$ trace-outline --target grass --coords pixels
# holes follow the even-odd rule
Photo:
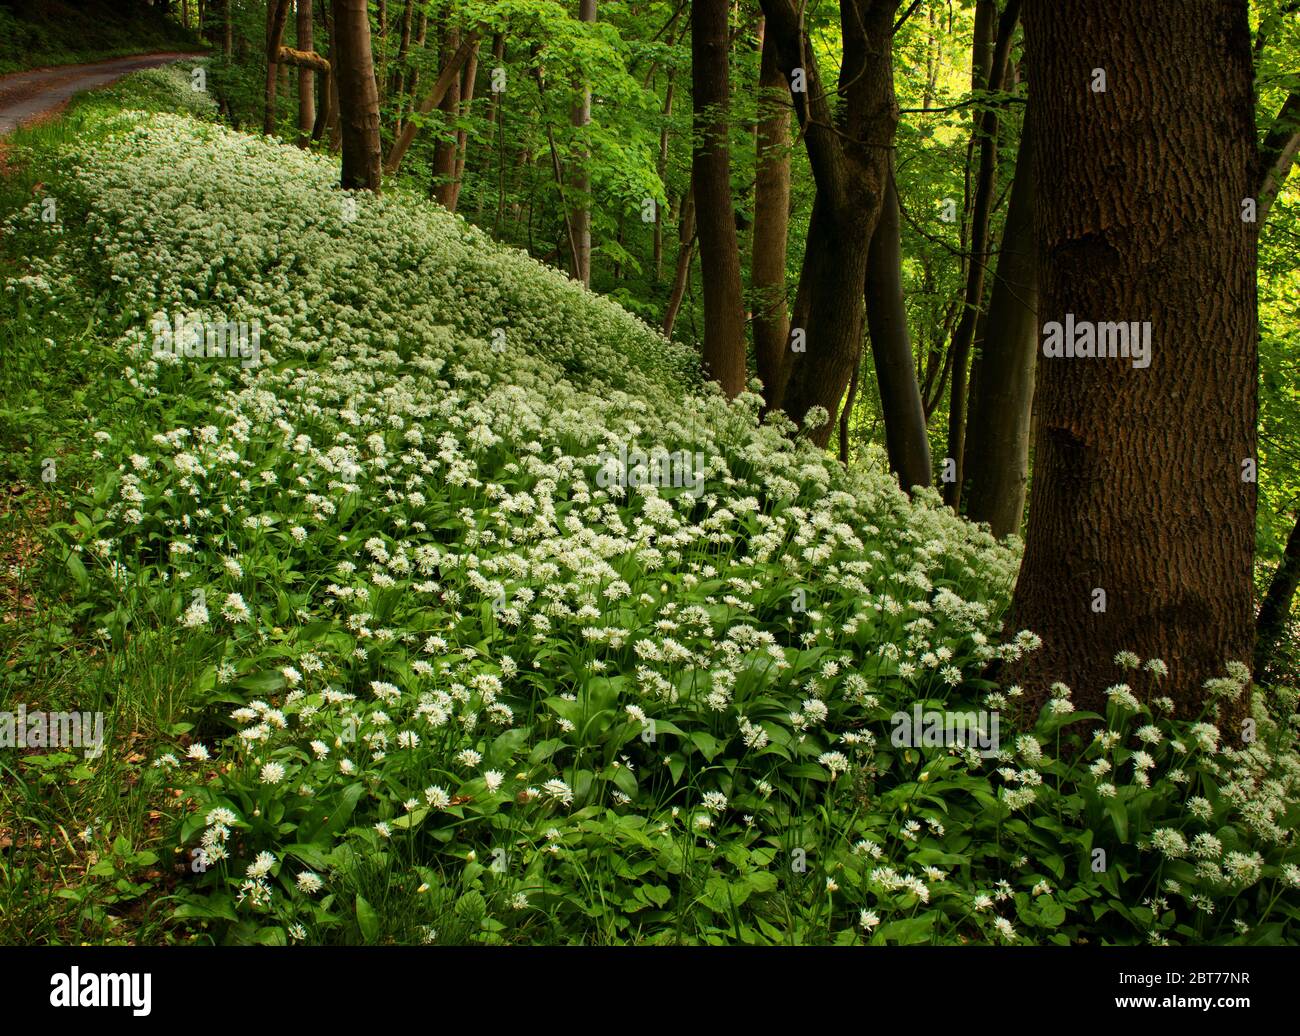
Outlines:
[[[49,531],[77,520],[66,501],[90,483],[79,434],[91,413],[87,394],[94,385],[94,408],[114,408],[114,384],[91,360],[93,343],[115,333],[106,302],[85,277],[81,290],[55,314],[44,314],[39,332],[31,330],[14,295],[0,297],[0,513],[0,709],[103,711],[106,739],[121,738],[132,747],[126,753],[106,753],[93,770],[69,753],[42,754],[37,748],[0,756],[0,943],[167,942],[176,928],[158,902],[179,878],[164,842],[177,803],[146,791],[141,775],[184,713],[183,689],[194,676],[159,632],[143,634],[114,651],[74,631],[59,603],[71,607],[79,584],[69,567],[71,555],[49,557]],[[78,96],[61,118],[19,130],[3,142],[0,211],[9,212],[54,190],[32,156],[71,142],[104,137],[121,128],[115,116],[122,108],[168,109],[167,93],[148,77],[133,77],[104,90]],[[49,248],[48,234],[0,240],[0,270],[6,276],[23,275]],[[110,851],[86,854],[81,835],[89,829]],[[122,412],[122,420],[139,424],[140,414]],[[51,342],[64,343],[62,356],[51,355]]]
[[[1136,671],[1106,716],[1074,715],[1067,699],[1005,736],[1001,771],[945,747],[890,744],[890,711],[905,705],[1014,707],[979,677],[1013,571],[1014,552],[925,499],[907,502],[884,470],[849,470],[687,386],[656,386],[639,364],[675,360],[556,272],[511,256],[423,201],[388,194],[359,225],[336,219],[336,167],[289,148],[177,118],[138,119],[119,110],[192,103],[182,73],[152,72],[76,102],[66,120],[15,137],[0,188],[2,274],[47,280],[0,294],[0,435],[5,575],[0,709],[102,710],[113,751],[94,760],[38,749],[0,754],[0,942],[634,943],[799,943],[1285,941],[1300,918],[1296,848],[1260,835],[1296,824],[1295,794],[1267,786],[1269,752],[1229,754],[1158,699],[1158,670]],[[246,387],[130,354],[153,310],[196,298],[258,295],[277,357]],[[731,474],[715,505],[589,494],[600,448],[629,436],[629,419],[658,440],[707,449]],[[1255,898],[1193,868],[1177,841],[1219,833]],[[626,532],[649,520],[679,540],[652,563]],[[1149,908],[1164,878],[1207,893],[1217,916],[1182,899]],[[1261,716],[1261,737],[1295,773],[1294,738]],[[132,469],[148,473],[138,518],[114,502]],[[494,323],[508,323],[519,346],[499,354],[487,343]],[[317,353],[279,353],[324,329],[331,341]],[[56,199],[58,225],[33,217],[44,197]],[[418,752],[396,733],[407,723],[421,732]],[[438,465],[465,461],[480,483]],[[817,608],[789,605],[805,585]],[[226,851],[208,868],[199,843]],[[554,589],[557,608],[527,610]],[[74,141],[85,163],[59,162]],[[1087,742],[1099,721],[1113,743]]]

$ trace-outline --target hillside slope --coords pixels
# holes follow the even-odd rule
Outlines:
[[[1293,921],[1300,870],[1281,823],[1296,807],[1294,735],[1258,714],[1278,754],[1224,749],[1213,725],[1173,715],[1159,695],[1160,665],[1120,657],[1107,717],[1073,712],[1064,685],[1039,717],[1017,717],[1018,688],[998,689],[980,676],[989,661],[1033,649],[1036,637],[999,628],[1018,553],[945,510],[931,492],[909,501],[881,465],[851,470],[759,419],[756,394],[729,403],[701,385],[694,358],[613,304],[418,198],[341,195],[332,161],[183,115],[114,115],[113,132],[62,143],[44,189],[61,200],[54,234],[34,197],[6,227],[32,260],[6,287],[27,334],[94,297],[100,329],[84,356],[50,347],[90,372],[85,485],[68,490],[71,520],[57,529],[73,578],[71,624],[114,656],[164,645],[152,692],[178,704],[159,729],[173,741],[144,779],[181,797],[174,843],[194,864],[177,918],[209,922],[229,941],[881,942],[1244,939],[1231,921],[1248,917],[1254,940],[1275,941]],[[913,707],[1000,719],[991,747],[896,736]],[[156,355],[157,342],[241,324],[261,331],[244,356]],[[187,93],[182,69],[139,76],[152,90]],[[1204,835],[1220,843],[1212,871],[1181,857]],[[117,709],[107,742],[124,746],[139,719]],[[1181,893],[1143,907],[1161,876],[1179,878]],[[1270,886],[1270,908],[1237,893]],[[1289,914],[1258,924],[1282,895]]]

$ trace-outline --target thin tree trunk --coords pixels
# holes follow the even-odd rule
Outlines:
[[[299,132],[298,145],[303,148],[309,147],[315,120],[314,74],[309,68],[298,67],[299,114],[298,119]],[[297,0],[297,49],[309,52],[313,50],[313,17],[312,0]]]
[[[757,374],[766,389],[779,385],[789,353],[790,332],[786,277],[786,260],[791,184],[790,141],[790,88],[778,65],[775,42],[760,23],[762,35],[759,86],[760,106],[756,129],[756,170],[751,270],[753,294],[753,336]]]
[[[679,221],[679,241],[675,272],[663,323],[663,330],[666,337],[671,338],[690,279],[690,272],[694,254],[696,236],[694,190],[690,186],[683,199]]]
[[[327,128],[337,125],[336,98],[332,63],[330,70],[317,76],[318,98],[315,123],[312,132],[312,141],[318,141],[323,139]],[[333,56],[332,16],[330,9],[330,0],[325,0],[320,8],[324,25],[326,46],[332,62]]]
[[[988,522],[995,537],[1020,532],[1028,483],[1032,404],[1038,341],[1038,288],[1033,221],[1035,200],[1033,140],[1030,123],[1027,119],[1022,134],[983,342],[975,361],[965,464],[965,509],[970,520]]]
[[[502,91],[492,90],[488,118],[489,130],[486,138],[488,158],[485,162],[485,172],[491,170],[491,156],[495,150],[498,167],[498,186],[499,190],[504,172],[504,142],[493,141],[493,134],[501,135],[500,121],[503,117],[502,106]],[[494,35],[492,51],[493,68],[502,67],[505,53],[505,33],[498,33]],[[488,193],[486,189],[480,193],[476,221],[480,220],[485,209]]]
[[[478,45],[477,41],[464,69],[459,113],[462,120],[469,116],[475,91],[478,61]],[[457,140],[457,148],[453,186],[449,210],[455,212],[457,208],[462,186],[467,153],[468,141],[467,131],[463,128],[458,131]]]
[[[1257,617],[1254,668],[1256,678],[1262,680],[1271,677],[1278,646],[1287,628],[1300,575],[1300,517],[1298,517],[1283,556],[1274,573]],[[1291,170],[1300,147],[1300,91],[1291,91],[1261,144],[1257,180],[1257,222],[1262,226],[1275,199]]]
[[[341,184],[344,189],[368,189],[378,193],[381,187],[381,153],[379,131],[379,102],[371,49],[369,18],[366,0],[333,0],[334,21],[333,54],[334,80],[337,84],[342,136],[342,171]]]
[[[700,247],[705,323],[702,351],[706,375],[718,383],[729,399],[744,390],[746,378],[744,312],[740,276],[739,250],[731,188],[728,138],[730,33],[728,0],[692,0],[692,74],[695,127],[692,173]]]
[[[658,169],[660,181],[666,188],[668,165],[670,155],[669,142],[669,123],[672,113],[674,97],[674,76],[670,70],[667,86],[663,111],[664,122],[660,130]],[[653,232],[653,257],[654,281],[657,285],[662,279],[665,214],[661,205],[656,205]]]
[[[267,70],[265,85],[264,118],[263,133],[269,135],[274,132],[276,119],[276,104],[277,82],[279,70],[278,57],[288,13],[289,0],[268,0],[267,13],[266,49]]]
[[[233,0],[222,0],[223,18],[223,41],[222,45],[224,58],[228,61],[233,55]]]
[[[330,90],[329,111],[329,145],[331,153],[337,154],[341,152],[342,146],[342,136],[341,109],[339,99],[339,79],[337,74],[331,74],[328,85]]]
[[[969,240],[969,252],[963,309],[954,335],[948,429],[947,458],[953,462],[955,477],[943,485],[944,502],[955,509],[960,509],[969,389],[968,366],[984,292],[985,274],[989,258],[989,226],[996,183],[998,122],[997,111],[987,110],[976,115],[979,164],[973,201]],[[1020,12],[1021,0],[1009,0],[999,21],[996,0],[977,0],[974,69],[973,89],[991,94],[1001,89],[1007,58]]]
[[[852,373],[844,405],[839,418],[839,458],[841,463],[847,466],[850,458],[850,437],[852,412],[856,399],[860,377],[861,367],[859,358],[859,363],[855,367]]]
[[[449,139],[440,139],[436,145],[431,165],[432,185],[431,196],[450,211],[453,202],[455,169],[457,149],[455,134]],[[443,97],[439,106],[445,131],[454,121],[458,115],[461,96],[461,76],[459,70]],[[445,66],[460,48],[460,27],[448,24],[442,49],[442,60]],[[464,60],[469,61],[469,53]]]
[[[1288,539],[1284,555],[1271,580],[1258,614],[1257,623],[1257,639],[1254,660],[1254,673],[1257,680],[1270,678],[1278,646],[1287,630],[1297,589],[1300,585],[1300,514]]]
[[[1245,0],[1109,0],[1058,0],[1027,5],[1025,13],[1037,198],[1035,216],[1042,316],[1048,322],[1037,374],[1034,489],[1011,629],[1032,629],[1044,642],[1011,669],[1032,703],[1043,700],[1053,680],[1070,685],[1078,708],[1101,711],[1106,687],[1123,678],[1112,660],[1121,649],[1164,660],[1170,670],[1157,692],[1174,698],[1179,716],[1195,718],[1205,700],[1204,680],[1223,674],[1225,661],[1251,663],[1254,653],[1253,552],[1257,485],[1242,478],[1242,462],[1257,457],[1256,227],[1240,220],[1241,201],[1252,194],[1256,155],[1250,34]],[[1151,346],[1134,359],[1057,355],[1073,322],[1148,322]],[[1106,93],[1092,91],[1079,40],[1104,57],[1109,74]],[[1233,736],[1247,703],[1243,694],[1219,719]]]
[[[580,280],[577,264],[579,252],[575,230],[572,220],[572,210],[567,201],[562,161],[555,141],[554,128],[547,122],[546,132],[552,163],[552,169],[560,202],[571,265],[571,276],[576,280]],[[532,222],[533,200],[530,194],[529,213],[529,249],[532,250]],[[539,86],[542,82],[540,68],[538,74]]]
[[[377,24],[378,30],[378,57],[376,65],[376,81],[377,91],[382,105],[387,97],[388,87],[387,80],[388,48],[387,41],[388,31],[387,0],[377,0],[378,12]]]
[[[861,350],[868,247],[881,209],[888,176],[888,159],[897,124],[892,65],[892,31],[898,0],[842,0],[839,6],[843,56],[838,89],[822,84],[812,43],[802,25],[802,7],[789,0],[762,0],[767,33],[773,34],[779,65],[788,81],[798,75],[807,89],[792,93],[816,187],[802,269],[791,321],[791,356],[784,385],[768,387],[767,407],[781,408],[801,428],[814,407],[825,411],[826,419],[805,430],[814,445],[827,446],[834,431],[835,420]],[[842,99],[833,109],[829,98],[837,94]]]
[[[1257,215],[1258,224],[1263,224],[1274,201],[1289,173],[1300,150],[1300,88],[1290,93],[1261,146]]]
[[[478,44],[478,32],[471,32],[461,42],[449,60],[445,62],[433,87],[416,108],[419,114],[426,115],[436,108],[442,108],[446,97],[455,85],[458,89],[461,69]],[[416,135],[417,127],[414,121],[408,121],[395,142],[384,164],[385,171],[391,176],[396,173],[405,154]]]
[[[590,153],[586,145],[580,144],[572,164],[573,173],[568,179],[572,208],[570,222],[575,253],[572,257],[572,267],[576,279],[589,287],[591,278],[591,206]],[[591,93],[588,83],[581,84],[581,94],[571,111],[571,124],[577,131],[580,141],[591,121]],[[595,23],[597,16],[597,0],[579,0],[579,21],[586,23]]]
[[[903,489],[910,494],[914,486],[930,486],[932,475],[926,419],[914,366],[903,289],[900,213],[894,178],[891,170],[879,218],[871,239],[865,282],[865,309],[880,398],[889,464]]]
[[[316,114],[311,136],[313,142],[320,141],[324,136],[326,128],[330,125],[333,114],[332,109],[332,71],[317,75],[317,97]]]
[[[397,111],[394,122],[394,136],[400,135],[404,121],[407,96],[406,84],[408,80],[406,65],[413,32],[413,0],[406,0],[400,23],[399,47],[396,61],[389,74],[388,91],[390,96],[397,95]]]

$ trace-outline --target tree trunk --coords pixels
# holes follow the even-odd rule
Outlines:
[[[494,135],[499,132],[498,123],[502,92],[493,90],[490,97],[487,120],[489,129],[485,135],[486,149],[484,171],[490,171],[493,153],[496,152],[499,171],[503,171],[501,148],[494,140]],[[505,33],[494,34],[492,50],[493,68],[502,67],[505,50]],[[480,222],[485,209],[488,191],[483,189],[480,194],[476,210],[475,222]]]
[[[819,447],[827,444],[838,410],[861,349],[864,319],[864,295],[869,247],[881,202],[871,203],[871,193],[863,195],[860,206],[836,206],[819,190],[814,198],[799,285],[792,318],[792,350],[803,346],[807,352],[793,352],[783,384],[778,383],[770,397],[799,425],[813,407],[822,407],[828,415],[824,424],[810,430],[809,436]]]
[[[1250,665],[1254,649],[1253,562],[1257,486],[1242,478],[1243,461],[1256,458],[1257,410],[1256,228],[1241,219],[1241,199],[1251,196],[1256,159],[1250,40],[1246,0],[1110,0],[1058,0],[1027,5],[1025,13],[1037,195],[1036,216],[1042,319],[1052,322],[1150,322],[1149,366],[1134,368],[1132,359],[1055,356],[1066,328],[1044,327],[1044,352],[1037,371],[1034,491],[1011,628],[1031,628],[1044,643],[1012,670],[1032,701],[1042,701],[1054,679],[1071,685],[1078,707],[1097,710],[1105,705],[1104,688],[1123,678],[1112,659],[1120,649],[1164,660],[1170,671],[1157,692],[1175,698],[1181,716],[1195,716],[1204,700],[1203,681],[1222,674],[1228,659]],[[1090,66],[1106,61],[1106,92],[1093,92]],[[1240,717],[1245,695],[1225,718]]]
[[[436,108],[445,109],[446,98],[453,88],[459,89],[460,72],[471,53],[475,53],[478,43],[478,32],[471,32],[461,42],[449,59],[445,61],[434,86],[415,109],[420,115],[426,115]],[[408,121],[392,147],[384,165],[385,170],[390,176],[396,173],[405,154],[416,135],[417,127],[414,121]]]
[[[591,207],[590,154],[585,145],[580,145],[573,163],[573,174],[569,177],[572,205],[570,216],[575,254],[571,257],[575,278],[589,287],[591,278]],[[591,108],[592,98],[589,85],[584,82],[581,86],[581,93],[571,112],[571,123],[581,136],[591,121]],[[595,23],[597,16],[596,0],[579,0],[579,20],[585,23]]]
[[[298,67],[299,114],[298,119],[299,132],[298,145],[303,148],[309,147],[315,120],[314,74],[309,68]],[[313,17],[312,0],[297,0],[297,49],[308,52],[313,51]]]
[[[953,339],[947,454],[955,469],[955,477],[943,483],[944,501],[951,507],[960,510],[969,389],[968,367],[984,293],[985,273],[989,259],[989,226],[996,186],[998,119],[996,110],[986,110],[976,114],[973,141],[978,143],[979,164],[972,207],[963,309]],[[1000,90],[1011,43],[1020,14],[1021,0],[1009,0],[1000,20],[997,14],[996,0],[978,0],[976,12],[976,35],[973,58],[972,90],[991,94]]]
[[[1297,587],[1300,583],[1300,517],[1298,517],[1281,560],[1272,578],[1259,612],[1256,627],[1257,639],[1253,670],[1257,679],[1264,680],[1272,676],[1277,648],[1287,628]],[[1300,147],[1300,91],[1292,90],[1261,144],[1257,177],[1257,223],[1262,226],[1275,199],[1291,170]]]
[[[414,13],[413,0],[406,0],[400,22],[399,43],[397,58],[388,75],[387,91],[389,97],[396,96],[396,111],[393,121],[393,132],[395,137],[400,135],[404,123],[407,98],[408,94],[407,85],[409,79],[408,56],[414,25],[413,17]]]
[[[267,15],[266,48],[267,70],[265,85],[264,119],[263,132],[268,135],[274,133],[276,118],[276,103],[277,79],[279,68],[277,61],[288,13],[289,0],[268,0]]]
[[[476,42],[464,68],[459,115],[463,119],[469,116],[475,93],[479,47]],[[468,146],[468,132],[462,128],[457,133],[457,147],[452,196],[449,208],[451,212],[456,212],[462,186]]]
[[[381,185],[378,95],[371,50],[370,29],[366,0],[333,0],[334,22],[333,54],[334,80],[337,84],[343,151],[341,186],[346,189],[368,189],[378,193]]]
[[[766,390],[779,384],[789,352],[790,329],[786,277],[786,261],[791,185],[790,145],[790,89],[777,61],[775,42],[763,28],[762,33],[759,86],[760,104],[756,132],[756,169],[751,276],[753,295],[753,335],[757,374]]]
[[[660,181],[666,188],[668,167],[670,154],[669,143],[669,121],[672,115],[674,96],[674,75],[670,69],[668,80],[663,111],[664,121],[660,131],[658,170]],[[654,281],[657,285],[662,280],[664,226],[665,220],[663,206],[656,205],[653,232],[653,257]]]
[[[405,66],[412,37],[413,25],[413,0],[406,0],[401,18],[400,29],[399,47],[397,57],[397,62],[390,75],[390,83],[389,88],[390,94],[400,94],[403,89]]]
[[[323,73],[317,77],[318,85],[318,94],[315,119],[311,136],[312,141],[320,141],[324,136],[326,128],[330,126],[334,116],[333,106],[332,71]]]
[[[683,199],[679,221],[679,243],[675,272],[663,323],[663,331],[666,337],[671,338],[690,279],[690,272],[693,259],[696,237],[694,190],[689,187]]]
[[[1261,146],[1257,217],[1257,222],[1262,225],[1274,201],[1289,173],[1300,150],[1300,88],[1290,93]]]
[[[1026,496],[1034,378],[1038,344],[1038,287],[1033,218],[1035,198],[1033,142],[1030,125],[1027,119],[1022,134],[981,353],[976,358],[965,461],[967,518],[988,523],[995,537],[1020,532]]]
[[[343,150],[343,127],[338,102],[338,75],[331,74],[329,78],[329,146],[330,152],[336,155]]]
[[[233,0],[222,0],[223,20],[223,37],[222,50],[224,58],[228,60],[233,56]]]
[[[694,0],[692,7],[692,75],[695,134],[692,172],[700,250],[704,302],[703,363],[707,376],[718,383],[729,399],[744,390],[746,378],[744,312],[740,275],[739,251],[730,181],[730,154],[728,145],[730,28],[728,0]]]
[[[1257,679],[1263,680],[1271,676],[1277,648],[1289,625],[1295,595],[1300,583],[1300,516],[1298,516],[1288,540],[1284,555],[1271,580],[1258,614],[1256,649],[1254,659],[1254,672]]]
[[[839,459],[842,464],[848,466],[850,459],[850,441],[852,412],[856,399],[861,370],[860,361],[853,369],[844,404],[839,420]]]
[[[891,170],[880,215],[870,245],[865,283],[865,309],[878,385],[890,467],[907,493],[915,486],[930,486],[932,477],[931,462],[925,415],[914,365],[903,290],[900,213],[894,178]]]
[[[387,95],[388,32],[387,0],[377,0],[377,22],[379,42],[378,51],[379,56],[376,69],[376,87],[382,104]]]
[[[337,125],[336,98],[337,94],[334,88],[334,76],[332,66],[329,71],[318,75],[318,98],[315,123],[312,132],[312,141],[318,141],[323,139],[326,129]],[[330,0],[323,0],[321,11],[325,32],[325,43],[332,62],[334,52]]]
[[[431,196],[446,208],[451,209],[454,192],[455,165],[457,149],[456,139],[453,134],[450,139],[440,140],[435,147],[432,163],[432,187]],[[461,77],[459,69],[438,106],[445,127],[451,125],[458,115],[461,96]],[[442,50],[442,63],[447,66],[453,56],[461,49],[460,27],[448,25]]]
[[[762,0],[767,33],[772,34],[781,71],[792,84],[792,94],[817,188],[791,324],[791,352],[784,384],[768,388],[767,407],[780,407],[800,427],[813,407],[825,409],[827,419],[806,432],[815,445],[826,447],[835,428],[835,419],[861,350],[867,253],[884,197],[898,112],[893,90],[892,31],[898,0],[840,0],[840,20],[843,54],[838,91],[822,84],[813,46],[801,23],[801,10],[790,0]],[[828,97],[838,94],[842,100],[833,110]],[[793,91],[796,75],[805,89]]]

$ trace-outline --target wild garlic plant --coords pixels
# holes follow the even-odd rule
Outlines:
[[[982,673],[1037,647],[1033,632],[1002,629],[1019,549],[952,515],[930,489],[904,496],[879,456],[851,470],[803,442],[750,391],[730,403],[701,385],[695,358],[611,303],[418,198],[341,195],[330,161],[180,115],[136,115],[104,140],[69,145],[56,188],[79,217],[28,273],[7,283],[33,321],[91,283],[112,289],[119,336],[96,347],[119,381],[87,444],[97,467],[65,535],[87,573],[82,593],[113,650],[148,628],[165,631],[201,674],[185,691],[192,722],[150,773],[185,806],[175,845],[189,871],[175,916],[230,941],[921,943],[1293,941],[1300,919],[1295,694],[1255,692],[1256,741],[1234,749],[1209,717],[1181,716],[1161,694],[1162,662],[1120,655],[1106,716],[1077,712],[1060,684],[1036,717]],[[260,365],[153,354],[150,322],[180,316],[180,327],[244,320],[262,328]],[[917,705],[941,713],[973,708],[1000,716],[1000,742],[987,754],[964,742],[896,744],[897,715]],[[633,450],[702,458],[703,492],[630,478],[601,485],[602,465]],[[1216,689],[1240,695],[1249,675],[1232,669]],[[12,222],[23,231],[40,218],[34,204]]]

